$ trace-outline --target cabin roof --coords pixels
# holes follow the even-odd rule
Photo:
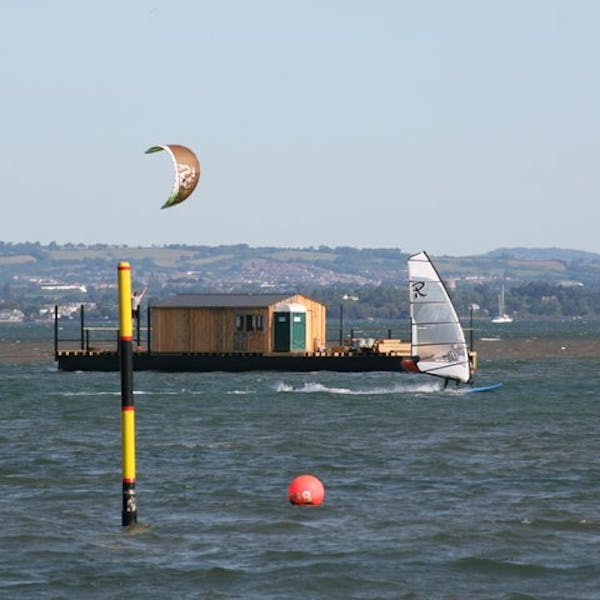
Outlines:
[[[202,308],[263,307],[270,306],[290,299],[295,293],[281,293],[255,294],[251,293],[243,294],[227,294],[223,293],[205,294],[198,294],[185,293],[171,295],[163,299],[151,301],[151,307],[168,308]]]

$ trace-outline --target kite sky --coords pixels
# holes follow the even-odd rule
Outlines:
[[[600,4],[593,0],[406,0],[318,0],[130,1],[25,0],[4,3],[0,25],[3,66],[1,170],[4,201],[0,240],[6,242],[217,245],[385,247],[457,256],[482,253],[501,247],[558,247],[600,252],[600,76],[598,71]],[[173,186],[173,168],[166,155],[145,155],[147,147],[178,143],[194,149],[203,169],[199,185],[185,203],[160,211]]]

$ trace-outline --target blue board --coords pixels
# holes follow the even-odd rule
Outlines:
[[[498,388],[502,386],[504,384],[500,383],[496,383],[491,385],[475,387],[471,387],[464,390],[466,393],[479,392],[485,392],[493,390]]]

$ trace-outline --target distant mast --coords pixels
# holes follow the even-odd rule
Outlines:
[[[492,323],[498,324],[509,323],[513,321],[512,317],[505,312],[505,294],[504,283],[498,296],[498,315],[492,319]]]

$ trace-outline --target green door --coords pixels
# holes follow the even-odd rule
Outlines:
[[[274,352],[289,352],[291,344],[291,331],[290,327],[291,319],[291,313],[287,312],[274,312]]]
[[[306,351],[306,313],[291,313],[291,345],[290,349],[293,351]]]

